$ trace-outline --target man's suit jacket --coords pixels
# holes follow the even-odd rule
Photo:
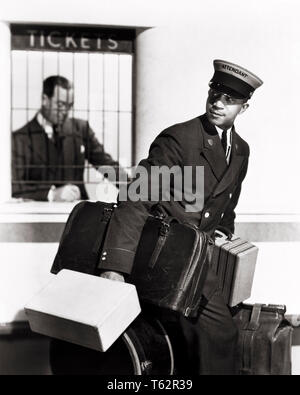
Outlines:
[[[105,152],[103,146],[98,141],[90,127],[87,121],[73,118],[68,118],[64,123],[60,137],[59,150],[48,137],[44,130],[40,125],[35,117],[22,128],[13,133],[13,149],[12,154],[13,176],[13,196],[27,198],[37,200],[47,200],[48,192],[52,184],[59,186],[68,183],[77,184],[81,191],[82,200],[88,198],[86,190],[83,183],[83,176],[85,159],[91,164],[97,166],[114,166],[119,167],[118,162],[114,161],[110,155]]]
[[[204,166],[204,209],[199,212],[186,213],[183,201],[170,201],[160,202],[168,214],[176,217],[180,220],[196,225],[202,230],[211,234],[219,224],[234,231],[235,208],[241,192],[241,185],[247,171],[249,152],[248,144],[239,136],[233,127],[231,159],[228,167],[219,136],[215,127],[208,122],[206,114],[189,121],[169,127],[160,134],[151,145],[148,158],[141,161],[139,165],[144,167],[148,170],[153,166],[166,166],[171,167],[175,165],[182,166]],[[98,268],[105,270],[114,270],[129,274],[131,272],[135,253],[143,226],[152,206],[158,202],[145,201],[131,202],[133,201],[120,202],[112,218]],[[215,283],[211,272],[208,277],[205,295],[209,298],[213,291],[211,284]]]

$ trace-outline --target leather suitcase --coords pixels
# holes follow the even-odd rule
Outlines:
[[[232,234],[231,240],[225,237],[216,238],[211,260],[212,269],[217,275],[219,282],[219,286],[222,291],[225,300],[229,306],[235,306],[249,298],[251,296],[251,292],[258,252],[258,248],[252,244]]]
[[[138,294],[141,301],[152,305],[181,313],[185,316],[190,317],[197,315],[199,305],[203,287],[207,272],[208,265],[207,254],[207,248],[209,240],[207,234],[188,224],[182,224],[173,218],[165,218],[157,216],[149,216],[144,226],[137,250],[132,273],[129,279],[130,282],[136,285]]]
[[[232,314],[239,330],[238,353],[238,357],[239,371],[241,375],[291,375],[291,351],[293,327],[285,318],[285,314],[286,310],[285,306],[256,304],[254,305],[242,304],[232,309]]]
[[[94,202],[84,201],[77,204],[73,209],[69,216],[59,243],[59,247],[52,266],[51,271],[55,275],[62,269],[67,269],[89,274],[96,274],[97,266],[99,262],[101,250],[107,230],[108,224],[116,204],[112,203]]]
[[[63,269],[39,292],[26,304],[25,309],[32,331],[51,337],[59,339],[99,351],[106,351],[126,329],[141,311],[136,289],[133,285],[103,278],[74,271]]]

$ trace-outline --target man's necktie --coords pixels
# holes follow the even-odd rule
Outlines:
[[[56,149],[55,160],[55,164],[54,168],[55,174],[55,178],[58,180],[64,180],[64,169],[62,166],[63,162],[62,145],[62,138],[61,133],[59,129],[59,126],[55,125],[53,125],[53,135],[52,137],[53,143]]]
[[[57,125],[53,125],[53,134],[52,139],[54,144],[57,149],[61,148],[60,147],[60,138],[58,129]]]
[[[224,130],[222,133],[221,141],[223,149],[224,149],[225,154],[226,156],[227,150],[227,130]]]

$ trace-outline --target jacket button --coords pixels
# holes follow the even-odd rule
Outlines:
[[[232,196],[232,193],[230,193],[229,196],[230,200]]]
[[[210,214],[209,212],[205,212],[204,217],[207,218],[211,215]]]
[[[221,218],[223,218],[224,214],[223,212],[221,215]]]
[[[106,256],[107,254],[107,252],[103,252],[103,254],[101,255]]]
[[[104,257],[103,255],[102,260],[105,261],[106,259],[105,255]]]

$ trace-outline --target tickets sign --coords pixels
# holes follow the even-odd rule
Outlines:
[[[110,52],[133,53],[133,41],[135,37],[135,29],[128,29],[96,28],[71,27],[63,26],[12,25],[11,27],[12,37],[12,49],[27,50],[36,50],[82,52]]]

